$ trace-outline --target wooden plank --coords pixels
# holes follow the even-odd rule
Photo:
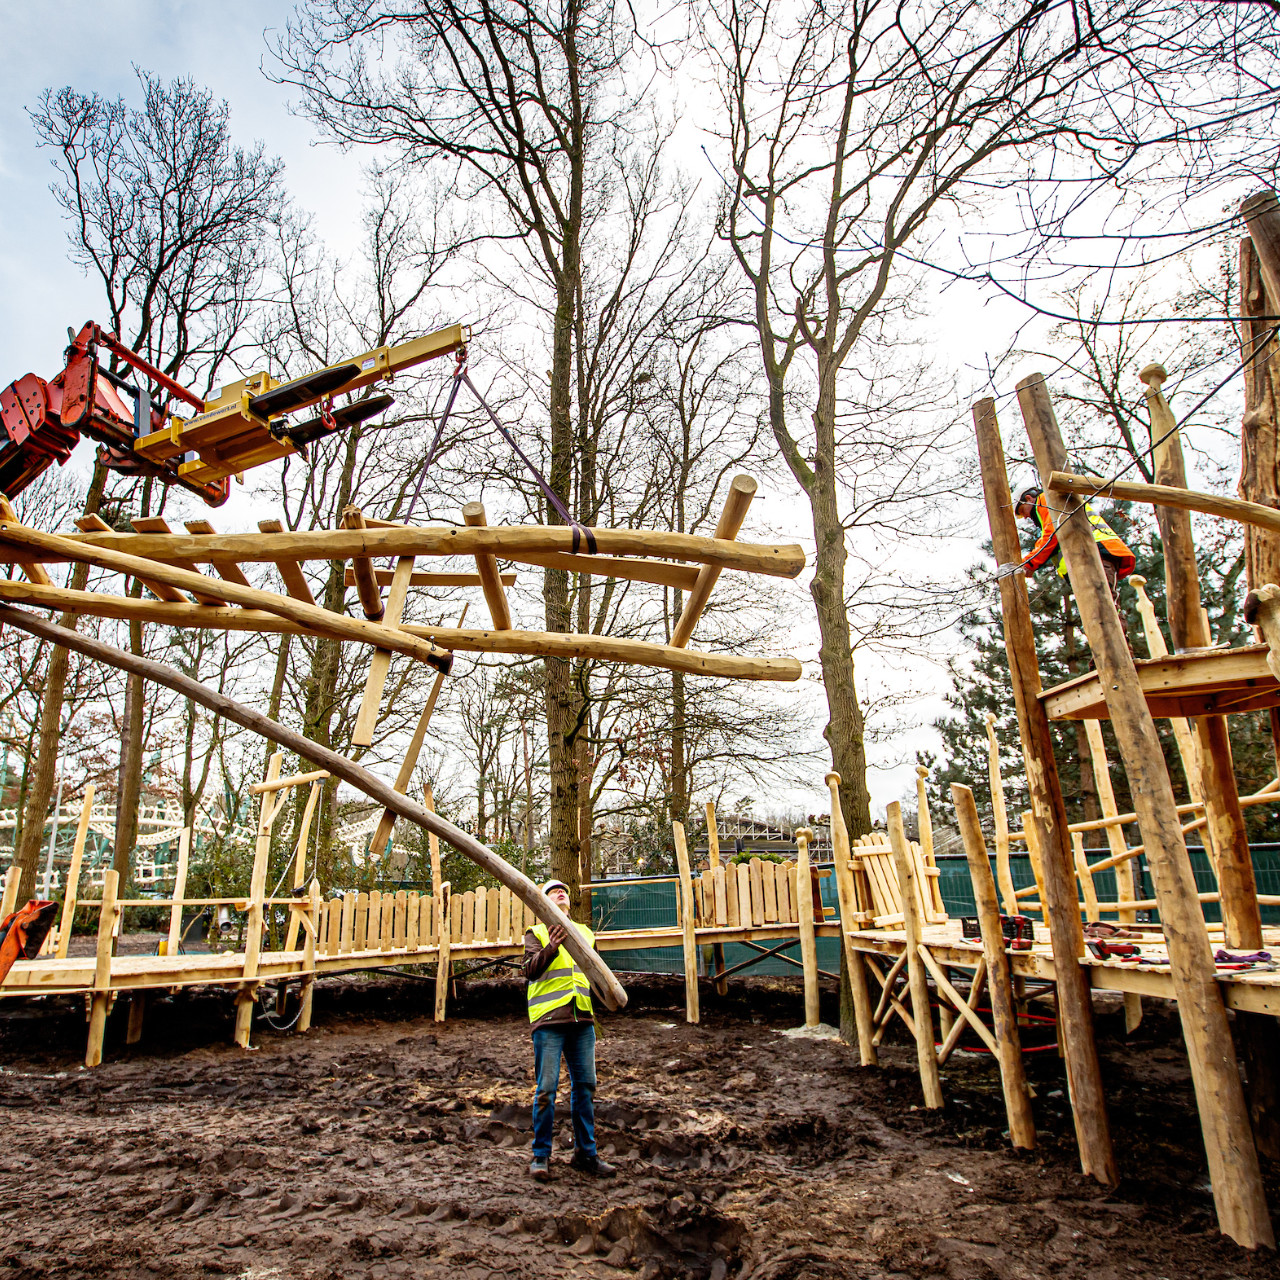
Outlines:
[[[941,916],[944,920],[947,914],[941,895],[934,849],[931,816],[927,796],[926,782],[928,775],[927,767],[917,765],[916,769],[917,777],[917,803],[919,843],[925,866],[931,873],[923,886],[927,900],[926,919]]]
[[[64,899],[58,931],[56,958],[60,960],[66,959],[73,928],[84,849],[88,832],[96,784],[89,782],[86,787],[72,852],[64,894]],[[0,920],[8,915],[13,907],[5,905],[0,907]],[[15,880],[14,891],[16,896],[17,884]],[[180,893],[175,893],[175,897],[181,897]]]
[[[725,920],[727,925],[737,927],[740,923],[737,867],[731,864],[720,869],[724,872],[725,880]]]
[[[379,949],[386,953],[394,949],[394,929],[396,902],[396,894],[387,892],[383,894],[381,904],[381,923]]]
[[[342,911],[343,904],[341,898],[332,898],[326,905],[325,913],[326,919],[326,926],[324,955],[339,955],[341,945]]]
[[[738,921],[741,927],[749,927],[756,923],[753,919],[751,907],[751,891],[749,867],[747,863],[739,863],[729,869],[734,871],[737,884],[738,902]]]
[[[228,581],[244,586],[251,586],[250,582],[237,563],[229,562],[216,563],[213,567],[220,577]],[[190,534],[198,536],[212,536],[216,532],[209,521],[202,519],[185,521],[185,527]]]
[[[179,835],[178,856],[173,893],[174,904],[171,909],[168,935],[165,954],[171,956],[179,955],[182,927],[182,901],[185,897],[192,829],[186,826]],[[82,821],[86,818],[82,812]]]
[[[988,744],[988,774],[993,810],[997,873],[1001,896],[1007,914],[1018,914],[1010,863],[1010,835],[999,755],[999,743],[995,730],[995,715],[987,712],[986,721]]]
[[[474,573],[460,573],[429,571],[414,571],[410,576],[408,586],[447,587],[481,585],[480,575]],[[395,572],[390,570],[374,569],[374,581],[381,587],[387,587],[392,585]],[[518,576],[513,572],[500,573],[500,579],[503,586],[515,585]],[[344,573],[344,585],[349,588],[356,585],[355,573],[349,567]]]
[[[437,895],[424,895],[421,904],[420,934],[429,946],[439,946],[439,933],[436,915],[437,905]]]
[[[709,867],[701,873],[698,883],[698,924],[703,925],[710,925],[715,923],[715,883],[713,871]]]
[[[487,553],[478,553],[475,557],[478,572],[494,629],[507,632],[512,629],[511,614],[494,555]],[[463,509],[464,524],[473,529],[487,526],[485,510],[482,503],[475,501],[466,504]]]
[[[490,887],[486,894],[485,937],[486,941],[497,942],[500,936],[500,909],[501,901],[499,891],[496,887]]]
[[[437,930],[438,958],[435,990],[434,1021],[441,1022],[445,1021],[447,999],[451,970],[450,952],[451,946],[451,929],[445,926],[445,921],[452,921],[453,909],[448,883],[441,884],[438,879],[432,879],[436,895],[435,916]]]
[[[357,896],[353,945],[355,952],[366,950],[366,941],[369,907],[369,896],[367,892],[361,891]]]
[[[1081,833],[1072,833],[1072,842],[1077,875],[1084,898],[1086,919],[1090,921],[1096,921],[1100,918],[1098,899],[1083,842]]]
[[[718,926],[724,926],[730,923],[728,911],[728,896],[726,890],[725,868],[719,865],[718,858],[711,871],[713,888],[712,893],[714,908],[714,923]]]
[[[300,564],[296,560],[285,558],[272,561],[276,567],[288,595],[309,604],[316,604]],[[258,522],[258,528],[263,534],[282,534],[282,524],[277,520],[263,520]],[[214,564],[215,570],[220,562],[215,560]]]
[[[408,951],[415,952],[420,948],[419,924],[420,920],[420,894],[416,891],[410,891],[406,898],[405,925],[405,946]]]
[[[448,903],[449,913],[449,935],[451,942],[460,944],[462,940],[463,896],[450,894]]]
[[[299,827],[299,831],[293,855],[293,865],[294,869],[293,886],[296,894],[305,882],[306,849],[310,828],[323,786],[322,778],[311,781],[309,792]],[[286,937],[285,950],[293,951],[297,945],[298,930],[301,926],[301,916],[291,912]],[[325,777],[329,776],[327,771],[322,771]]]
[[[640,581],[689,592],[697,582],[698,570],[687,566],[659,560],[645,559],[624,559],[600,555],[526,552],[520,555],[519,562],[535,566],[555,568],[581,574],[589,574],[596,578]]]
[[[354,949],[360,949],[360,944],[356,940],[357,921],[359,917],[359,895],[353,891],[347,891],[343,896],[343,910],[339,950],[341,954],[348,954]]]
[[[683,648],[689,641],[719,576],[720,570],[709,565],[699,571],[694,587],[690,592],[672,634],[672,645]],[[731,541],[736,538],[757,488],[756,482],[751,476],[739,475],[731,482],[724,506],[715,531],[717,541]]]
[[[103,894],[100,907],[88,1036],[85,1065],[90,1068],[101,1065],[106,1021],[111,999],[110,989],[111,985],[112,953],[115,926],[121,910],[116,903],[120,875],[112,868],[104,872]]]
[[[396,892],[394,903],[394,911],[392,945],[396,949],[402,949],[406,946],[407,928],[407,912],[408,896],[406,890],[401,889]]]
[[[820,1009],[817,960],[813,910],[800,909],[798,913],[798,927],[804,979],[805,1026],[816,1027],[820,1020]],[[797,846],[797,886],[804,886],[811,882],[809,850],[809,842],[813,836],[811,828],[799,828],[794,833]]]
[[[314,782],[326,779],[332,775],[326,770],[317,770],[305,774],[293,775],[268,782],[252,783],[249,789],[251,794],[260,795]]]
[[[908,846],[902,821],[900,804],[892,801],[887,807],[887,825],[898,877],[903,911],[906,957],[919,1069],[926,1108],[935,1109],[944,1105],[936,1057],[933,1023],[924,961],[920,954],[921,922],[918,907],[917,866]]]
[[[676,822],[672,825],[680,880],[680,907],[686,1000],[686,1022],[696,1025],[700,1020],[699,992],[698,987],[696,929],[692,879],[683,823]]]
[[[303,979],[297,1031],[304,1033],[310,1029],[312,1019],[317,946],[316,938],[320,909],[320,892],[318,880],[313,879],[308,890],[308,920],[311,927],[303,930],[304,936]]]
[[[49,586],[53,585],[53,580],[42,564],[32,562],[21,566],[23,572],[29,581],[37,585]],[[17,524],[20,523],[6,495],[0,492],[0,519]]]
[[[475,936],[476,896],[474,891],[470,890],[461,895],[460,901],[460,920],[461,932],[460,941],[463,946],[468,945],[473,942]]]
[[[763,875],[761,862],[758,857],[752,857],[748,863],[749,876],[750,915],[753,926],[760,927],[764,922],[763,889]]]
[[[264,925],[263,900],[265,896],[267,867],[270,853],[272,824],[282,800],[270,795],[262,795],[250,884],[246,927],[242,986],[237,996],[236,1009],[235,1041],[242,1049],[249,1046],[254,997]],[[266,781],[272,781],[279,777],[283,756],[278,750],[269,758]]]
[[[1083,520],[1061,519],[1057,531],[1078,608],[1103,687],[1121,756],[1130,782],[1153,876],[1197,1101],[1220,1229],[1244,1247],[1274,1246],[1261,1175],[1226,1012],[1214,975],[1213,962],[1169,779],[1154,726],[1111,595],[1091,529]],[[1043,376],[1035,374],[1018,382],[1019,403],[1042,476],[1066,466],[1066,454]]]
[[[505,941],[514,941],[517,936],[513,930],[512,919],[512,896],[508,887],[504,885],[499,892],[498,929],[498,937]]]
[[[791,897],[791,877],[789,873],[792,868],[787,864],[781,864],[776,868],[775,885],[779,923],[794,923],[797,919]]]
[[[372,744],[380,703],[392,656],[388,649],[374,649],[364,691],[352,735],[352,744],[367,746]],[[382,618],[384,624],[394,626],[402,620],[414,561],[413,557],[400,557],[397,562]],[[371,850],[379,857],[381,850],[371,844]]]
[[[172,532],[166,521],[160,517],[138,517],[131,520],[131,525],[137,533],[167,533]],[[226,600],[214,591],[198,592],[191,592],[198,603],[210,605],[226,605]],[[167,588],[163,588],[155,593],[159,599],[185,601],[186,597]],[[200,572],[193,561],[175,559],[172,563],[176,566],[194,573]]]
[[[775,923],[779,920],[778,897],[776,878],[778,870],[778,864],[761,860],[763,918],[765,923]]]

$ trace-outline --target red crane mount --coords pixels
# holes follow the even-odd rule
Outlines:
[[[466,347],[467,327],[458,324],[400,344],[378,347],[283,384],[264,371],[226,385],[208,399],[201,398],[137,355],[92,321],[70,340],[64,369],[49,382],[30,372],[0,392],[0,492],[13,498],[55,462],[64,464],[83,435],[100,442],[105,463],[120,473],[147,475],[184,487],[215,507],[227,499],[231,475],[294,454],[304,455],[307,444],[334,431],[347,429],[382,412],[394,402],[389,394],[374,395],[333,408],[334,396],[353,394],[404,369]],[[98,363],[105,351],[130,368],[131,377],[123,376]],[[185,419],[168,410],[177,401],[196,411]],[[319,410],[304,421],[294,422],[285,417],[309,408]],[[163,398],[153,402],[153,387]]]

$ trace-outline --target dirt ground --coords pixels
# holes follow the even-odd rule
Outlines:
[[[84,1014],[69,1001],[0,1005],[0,1096],[8,1126],[0,1156],[4,1233],[0,1280],[46,1277],[237,1277],[243,1280],[616,1277],[769,1280],[827,1277],[1041,1278],[1275,1277],[1275,1255],[1251,1255],[1218,1236],[1177,1025],[1157,1002],[1128,1044],[1118,1009],[1099,1017],[1114,1133],[1126,1181],[1109,1193],[1078,1174],[1060,1064],[1054,1052],[1033,1055],[1039,1150],[1016,1157],[1006,1145],[998,1079],[989,1058],[957,1053],[944,1070],[947,1110],[926,1114],[906,1040],[886,1046],[884,1068],[865,1070],[840,1042],[788,1039],[776,1032],[802,1021],[799,984],[774,978],[734,982],[724,1001],[704,986],[702,1026],[684,1025],[681,981],[626,975],[631,1007],[601,1022],[597,1111],[600,1149],[621,1171],[614,1181],[596,1181],[568,1169],[567,1085],[551,1185],[529,1181],[531,1056],[521,985],[509,980],[462,983],[447,1024],[430,1021],[431,983],[389,978],[328,980],[317,985],[313,1032],[299,1037],[256,1027],[254,1052],[232,1048],[229,995],[176,995],[149,1004],[142,1044],[125,1048],[123,1000],[109,1022],[106,1065],[83,1070]],[[835,1021],[835,992],[824,993],[823,1018]],[[1276,1169],[1268,1170],[1271,1205],[1280,1208]]]

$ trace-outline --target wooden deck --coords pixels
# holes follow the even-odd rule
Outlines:
[[[1280,684],[1267,665],[1268,645],[1258,644],[1237,648],[1204,650],[1135,661],[1143,693],[1154,718],[1186,717],[1251,711],[1280,706]],[[1098,672],[1093,671],[1041,692],[1040,699],[1051,719],[1089,720],[1110,718]]]

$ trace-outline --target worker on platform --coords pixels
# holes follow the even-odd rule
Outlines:
[[[526,931],[523,963],[533,1043],[536,1085],[533,1109],[533,1158],[529,1171],[537,1181],[549,1181],[557,1089],[562,1055],[568,1068],[571,1086],[570,1102],[575,1144],[571,1167],[597,1177],[613,1177],[617,1171],[597,1154],[594,1127],[594,1093],[597,1081],[595,1063],[595,1031],[589,981],[562,943],[567,935],[564,926],[549,926],[540,922]],[[551,880],[542,888],[545,895],[564,912],[569,911],[569,889],[561,880]],[[587,926],[573,925],[592,947],[595,933]]]
[[[1057,573],[1064,578],[1067,574],[1065,560],[1060,551],[1053,515],[1046,497],[1036,478],[1028,476],[1013,481],[1011,488],[1016,517],[1034,520],[1038,536],[1032,549],[1020,565],[1000,566],[1000,576],[1021,569],[1029,578],[1057,555]],[[1119,583],[1133,572],[1136,562],[1134,555],[1114,531],[1096,512],[1090,503],[1085,503],[1083,510],[1097,544],[1113,600],[1119,613]]]

